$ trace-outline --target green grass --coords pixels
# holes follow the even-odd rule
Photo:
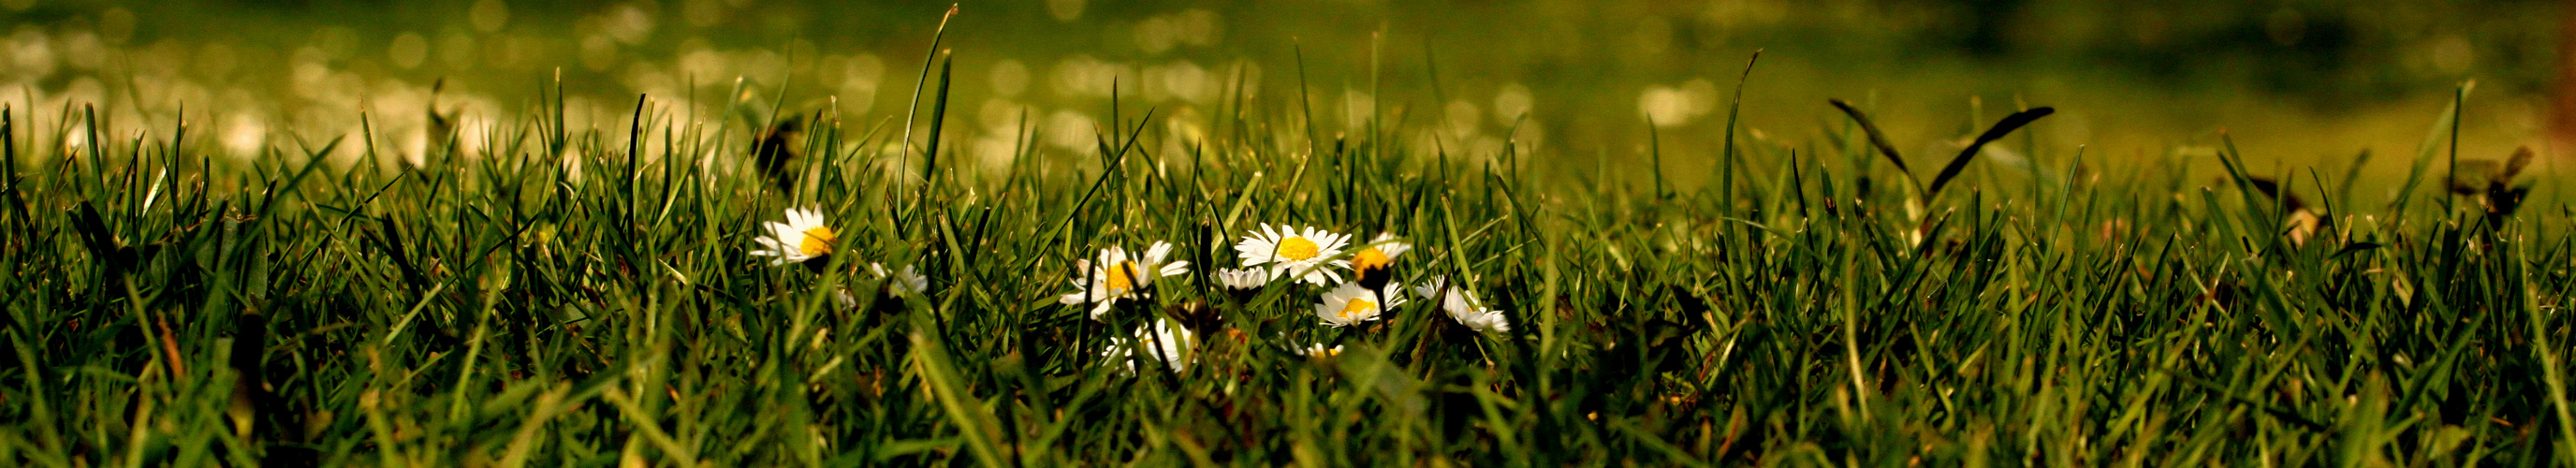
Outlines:
[[[0,377],[0,461],[33,466],[325,464],[446,466],[987,464],[1478,465],[2565,465],[2576,461],[2566,398],[2576,244],[2552,183],[2516,214],[2489,214],[2489,198],[2442,191],[2455,155],[2440,151],[2460,122],[2446,112],[2393,198],[2351,191],[2347,167],[2253,175],[2229,149],[2217,180],[2182,163],[2120,164],[2018,138],[1983,138],[2033,157],[2022,171],[1971,158],[1907,159],[1860,124],[1829,120],[1816,142],[1734,142],[1714,154],[1656,154],[1657,167],[1559,175],[1515,145],[1501,154],[1418,153],[1396,128],[1311,128],[1303,100],[1230,99],[1207,135],[1171,154],[1153,109],[1111,108],[1091,155],[1025,149],[1000,171],[939,155],[948,66],[923,67],[918,120],[774,111],[785,91],[747,89],[728,115],[695,122],[648,95],[625,128],[564,128],[558,87],[494,133],[454,135],[411,168],[375,137],[282,143],[247,164],[221,159],[193,127],[99,128],[89,109],[11,109],[0,203],[0,285],[9,355]],[[1407,285],[1443,275],[1506,313],[1510,333],[1475,334],[1418,298],[1363,327],[1327,328],[1311,313],[1323,287],[1281,281],[1245,296],[1223,291],[1208,273],[1237,266],[1232,243],[1263,223],[1318,226],[1361,239],[1389,231],[1415,246],[1394,268]],[[1059,305],[1079,260],[1112,245],[1138,251],[1162,240],[1193,268],[1095,322],[1084,305]],[[809,268],[773,267],[749,251],[784,208],[818,206],[841,234],[837,253]],[[1162,316],[1196,326],[1187,367],[1106,362],[1102,352]],[[867,263],[915,266],[930,279],[926,295],[887,295]],[[1721,184],[1668,188],[1661,171],[1714,171]],[[755,169],[757,151],[794,153],[777,176]],[[1318,342],[1346,347],[1328,359],[1299,351]],[[2300,215],[2325,220],[2311,233],[2289,234]],[[483,153],[459,153],[462,138],[486,139]],[[760,149],[786,118],[804,123]]]

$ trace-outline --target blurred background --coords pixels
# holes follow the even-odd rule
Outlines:
[[[1678,180],[1708,172],[1735,88],[1755,50],[1763,51],[1743,90],[1744,144],[1822,150],[1846,122],[1826,98],[1859,102],[1913,159],[1942,159],[1995,119],[2025,106],[2055,106],[2060,113],[2032,127],[2029,158],[2063,162],[2079,144],[2093,162],[2210,161],[2223,130],[2259,169],[2342,168],[2364,149],[2379,152],[2366,174],[2400,174],[2461,83],[2475,81],[2462,124],[2462,157],[2501,158],[2518,145],[2560,154],[2549,142],[2561,90],[2568,5],[2561,1],[2055,0],[1701,0],[1640,2],[1299,0],[1226,2],[1056,0],[963,1],[944,42],[956,59],[949,141],[954,150],[999,165],[1024,136],[1052,156],[1074,157],[1091,150],[1094,125],[1107,119],[1113,88],[1125,109],[1155,108],[1166,152],[1213,131],[1238,102],[1277,121],[1304,104],[1322,134],[1361,133],[1375,120],[1414,147],[1488,158],[1510,144],[1567,167],[1639,167],[1650,144],[1659,144]],[[946,2],[687,0],[597,2],[343,0],[0,0],[0,99],[42,128],[65,122],[66,103],[98,103],[100,120],[120,134],[167,132],[184,102],[192,134],[211,150],[238,156],[360,134],[362,109],[386,151],[417,155],[432,106],[461,109],[468,134],[535,114],[559,72],[570,126],[622,133],[640,92],[689,121],[717,122],[736,88],[784,98],[790,112],[838,111],[851,134],[900,123]]]

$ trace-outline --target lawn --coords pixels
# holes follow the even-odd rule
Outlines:
[[[1924,154],[1875,130],[1867,103],[1761,110],[1813,116],[1812,136],[1739,137],[1737,106],[1722,106],[1724,143],[1704,152],[1647,148],[1645,164],[1517,143],[1467,149],[1392,102],[1361,127],[1318,121],[1318,96],[1229,92],[1199,126],[1175,126],[1160,107],[1110,99],[1085,151],[1038,144],[1039,125],[1014,136],[1008,161],[982,165],[956,153],[950,63],[934,58],[889,80],[919,83],[907,107],[881,101],[869,116],[788,104],[783,90],[738,83],[718,116],[693,112],[707,96],[639,96],[615,124],[567,125],[562,83],[529,92],[517,116],[467,126],[432,102],[418,154],[369,131],[334,139],[279,138],[246,160],[223,155],[194,108],[139,126],[101,125],[96,106],[8,110],[0,178],[0,337],[0,460],[25,466],[256,465],[553,466],[933,465],[2125,465],[2563,465],[2576,463],[2568,387],[2576,245],[2557,176],[2527,155],[2458,153],[2461,108],[2479,105],[2465,85],[2415,149],[2312,168],[2262,169],[2225,144],[2199,173],[2175,161],[2126,161],[2022,137],[2052,121],[2034,104],[1985,113],[1958,153]],[[2402,168],[2403,181],[2359,177],[2364,164]]]

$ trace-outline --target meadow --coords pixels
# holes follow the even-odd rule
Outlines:
[[[1552,152],[1498,131],[1499,145],[1461,145],[1402,103],[1368,106],[1372,119],[1317,118],[1327,97],[1223,87],[1200,125],[1183,125],[1115,83],[1082,151],[1038,142],[1066,132],[1020,117],[1001,161],[960,155],[953,59],[933,40],[925,61],[891,67],[910,95],[860,116],[788,100],[790,90],[737,79],[725,95],[638,95],[623,118],[571,118],[562,79],[534,88],[514,116],[477,125],[430,97],[416,148],[375,133],[366,112],[353,136],[274,139],[239,159],[187,108],[124,126],[87,102],[0,112],[0,336],[0,460],[23,466],[329,466],[1206,465],[2531,466],[2576,464],[2568,388],[2575,220],[2546,156],[2460,152],[2473,86],[2461,86],[2415,148],[2310,167],[2264,169],[2224,143],[2199,173],[2178,159],[2120,160],[2029,137],[2056,109],[2019,103],[1975,112],[1963,146],[1930,145],[1881,132],[1865,97],[1781,111],[1820,122],[1810,133],[1753,138],[1736,124],[1761,59],[1738,63],[1716,144],[1668,151],[1648,126],[1644,159]],[[1270,65],[1267,76],[1309,88],[1299,62]]]

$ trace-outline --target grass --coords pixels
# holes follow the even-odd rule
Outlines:
[[[1206,136],[1165,154],[1155,109],[1115,108],[1084,155],[1024,148],[1000,171],[949,163],[940,141],[949,66],[922,68],[930,112],[910,121],[783,110],[784,89],[735,100],[727,115],[692,121],[657,95],[639,98],[628,128],[565,128],[559,83],[492,133],[444,135],[414,167],[377,140],[283,141],[247,164],[218,158],[191,126],[102,129],[90,108],[9,110],[0,243],[8,367],[0,370],[0,460],[31,466],[328,464],[409,466],[1101,464],[1364,465],[2564,465],[2576,462],[2566,385],[2574,247],[2568,209],[2523,200],[2536,186],[2503,172],[2453,194],[2423,178],[2462,179],[2434,160],[2461,123],[2447,111],[2393,198],[2356,194],[2334,168],[2255,175],[2228,149],[2216,184],[2178,165],[2132,167],[2021,140],[2030,170],[1995,167],[1964,150],[1927,185],[1853,104],[1812,143],[1731,143],[1721,153],[1661,155],[1647,193],[1611,174],[1554,174],[1517,144],[1498,154],[1415,153],[1404,131],[1315,128],[1301,101],[1231,98]],[[1318,226],[1364,239],[1388,231],[1414,246],[1393,268],[1405,285],[1440,276],[1503,311],[1509,333],[1470,332],[1420,297],[1361,327],[1323,327],[1312,311],[1325,287],[1281,281],[1238,295],[1207,275],[1235,265],[1233,242],[1264,223]],[[1137,251],[1161,240],[1192,267],[1095,322],[1085,306],[1058,303],[1082,260],[1111,245]],[[782,209],[812,206],[840,233],[834,254],[800,269],[749,254]],[[1193,329],[1181,367],[1124,338],[1165,318]],[[864,266],[913,266],[930,280],[926,292],[901,295]],[[1659,172],[1694,167],[1724,174],[1717,185],[1667,188]],[[2005,134],[2048,113],[2037,107],[2012,114],[1976,141],[2012,146]],[[1126,363],[1102,358],[1113,346],[1144,354]],[[1344,347],[1328,358],[1302,351],[1313,343]]]

